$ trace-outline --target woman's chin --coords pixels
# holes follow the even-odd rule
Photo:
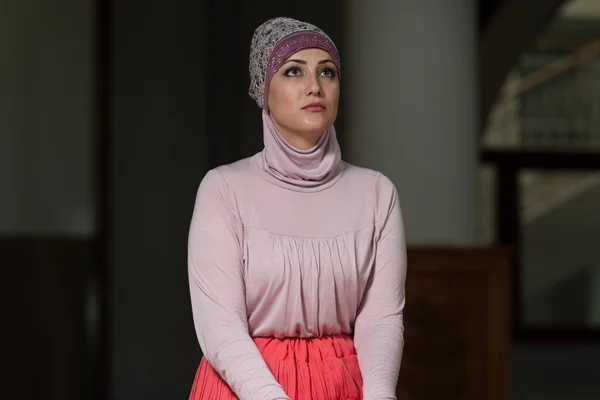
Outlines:
[[[307,118],[302,126],[302,130],[307,133],[311,133],[313,134],[320,135],[332,125],[332,123],[329,118],[325,118],[325,116],[317,116],[315,117]]]

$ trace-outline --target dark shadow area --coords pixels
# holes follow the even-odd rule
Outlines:
[[[14,315],[14,322],[7,327],[8,337],[5,360],[10,371],[6,389],[21,398],[81,399],[84,379],[82,366],[85,362],[84,343],[85,337],[84,326],[84,309],[85,267],[95,263],[96,255],[93,240],[73,238],[10,238],[0,237],[0,253],[2,257],[2,264],[11,278],[5,282],[8,296],[10,315]]]

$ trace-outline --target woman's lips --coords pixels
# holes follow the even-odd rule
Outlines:
[[[303,109],[313,112],[320,112],[325,110],[325,108],[322,103],[317,102],[313,102],[303,107]]]

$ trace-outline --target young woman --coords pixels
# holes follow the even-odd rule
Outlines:
[[[253,34],[250,57],[250,94],[262,110],[265,149],[253,157],[209,171],[199,186],[189,237],[189,279],[196,332],[204,355],[195,378],[190,400],[235,400],[377,400],[396,399],[396,385],[403,351],[403,316],[406,261],[403,225],[397,192],[390,180],[378,172],[353,166],[342,161],[333,124],[337,115],[340,87],[340,59],[335,45],[323,31],[310,24],[287,18],[276,18],[263,23]]]

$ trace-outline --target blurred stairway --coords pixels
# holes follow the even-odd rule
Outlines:
[[[590,43],[565,56],[558,56],[554,53],[539,53],[523,56],[519,66],[508,74],[502,93],[490,116],[484,138],[484,146],[488,148],[512,150],[531,149],[584,151],[600,146],[600,40]],[[594,172],[566,171],[524,171],[521,175],[521,212],[523,224],[528,224],[590,190],[600,186],[600,173]],[[493,240],[495,210],[493,205],[495,177],[493,169],[483,167],[480,179],[483,206],[482,213],[481,236],[486,242]]]

